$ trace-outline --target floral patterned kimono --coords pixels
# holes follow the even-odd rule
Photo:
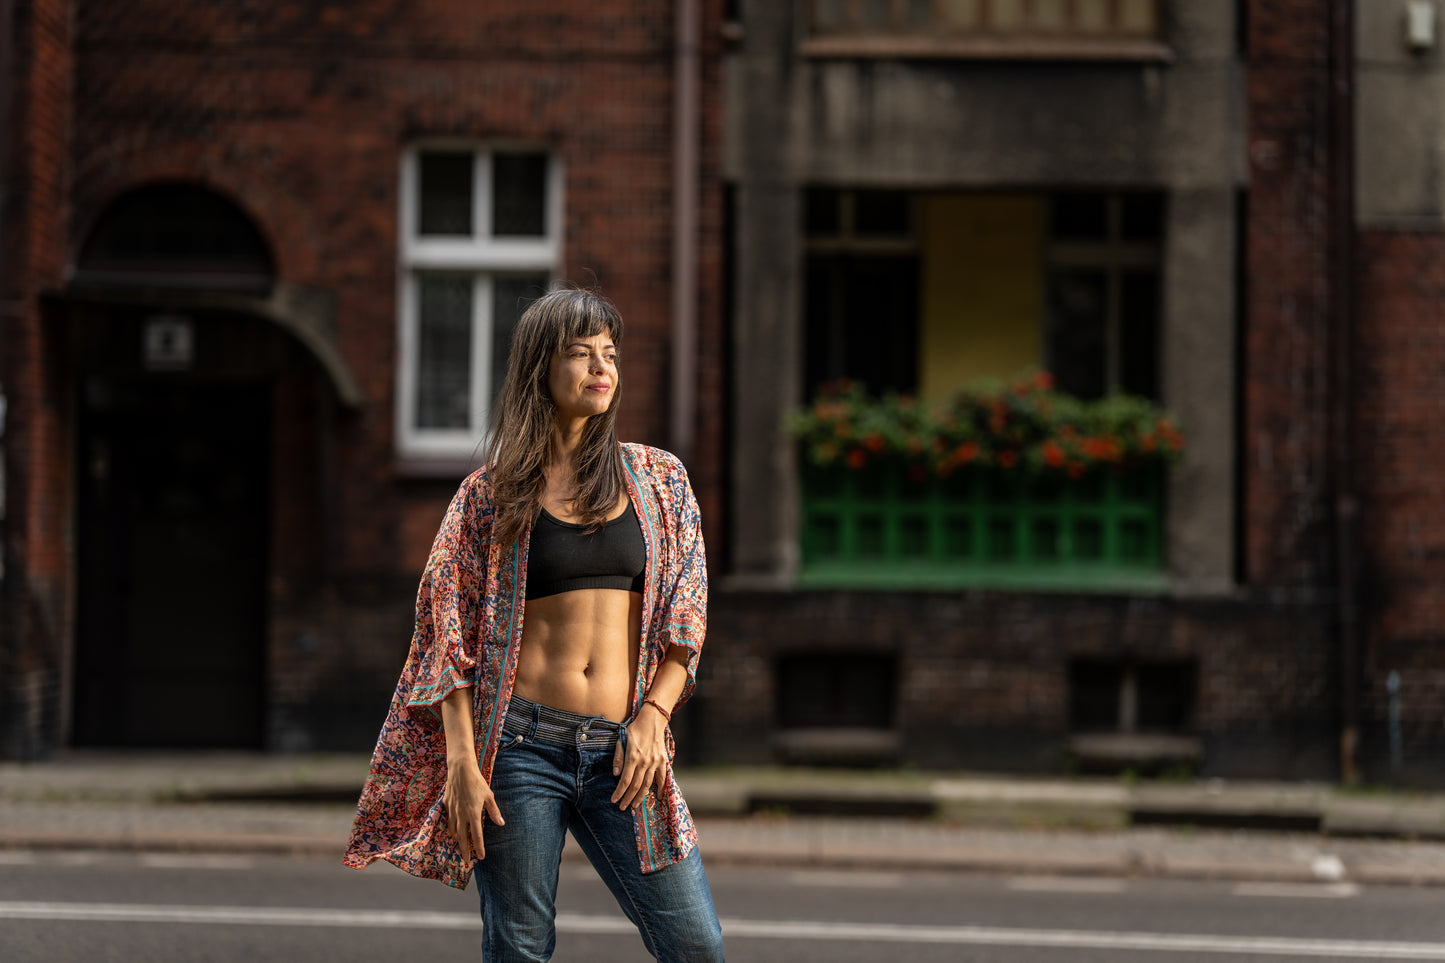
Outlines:
[[[442,795],[446,775],[445,742],[438,703],[455,688],[473,687],[474,731],[482,776],[489,781],[514,683],[522,634],[529,527],[513,546],[500,546],[492,537],[495,514],[485,467],[465,480],[453,500],[436,537],[418,592],[414,633],[408,656],[377,743],[343,862],[358,870],[381,858],[410,873],[464,888],[472,871],[448,833]],[[699,510],[681,461],[665,451],[636,444],[621,445],[628,492],[641,525],[647,549],[641,635],[632,713],[640,706],[670,645],[688,649],[687,680],[678,705],[691,695],[706,625],[707,577]],[[642,873],[653,872],[683,859],[696,845],[696,830],[669,765],[663,793],[648,793],[634,811],[635,836]],[[669,760],[675,751],[670,729],[666,734]]]

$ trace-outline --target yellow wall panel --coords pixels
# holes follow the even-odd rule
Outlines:
[[[965,384],[983,377],[1007,378],[1041,362],[1041,324],[1044,306],[1041,258],[1045,208],[1042,195],[973,194],[934,194],[922,196],[923,289],[919,364],[921,397],[930,401],[942,401]]]

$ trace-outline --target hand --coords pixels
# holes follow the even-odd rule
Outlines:
[[[475,759],[468,759],[449,764],[443,797],[447,815],[449,833],[460,849],[463,860],[470,863],[474,850],[478,860],[484,859],[483,826],[487,816],[498,826],[505,825],[494,795],[481,773]]]
[[[630,725],[626,753],[620,741],[614,757],[614,774],[619,776],[619,782],[610,799],[622,809],[630,808],[641,802],[647,790],[653,788],[660,792],[665,784],[668,762],[666,743],[666,721],[654,707],[644,704],[638,716]]]

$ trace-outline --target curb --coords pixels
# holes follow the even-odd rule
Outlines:
[[[1294,884],[1321,886],[1346,883],[1373,886],[1445,888],[1445,867],[1416,867],[1375,863],[1354,866],[1339,875],[1322,875],[1306,863],[1201,861],[1132,847],[1106,855],[1061,854],[1054,857],[993,852],[966,853],[942,850],[884,853],[841,846],[835,849],[776,849],[710,840],[704,844],[709,865],[804,870],[895,872],[963,872],[995,875]],[[140,833],[102,834],[30,832],[0,832],[0,851],[213,854],[333,858],[340,864],[346,841],[332,836],[291,836],[275,834],[221,835]],[[565,862],[580,863],[586,858],[570,839],[563,856]]]

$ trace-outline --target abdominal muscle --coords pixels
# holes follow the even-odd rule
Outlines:
[[[642,594],[618,589],[580,589],[527,601],[514,692],[526,699],[561,710],[621,722],[629,716],[639,647]]]

